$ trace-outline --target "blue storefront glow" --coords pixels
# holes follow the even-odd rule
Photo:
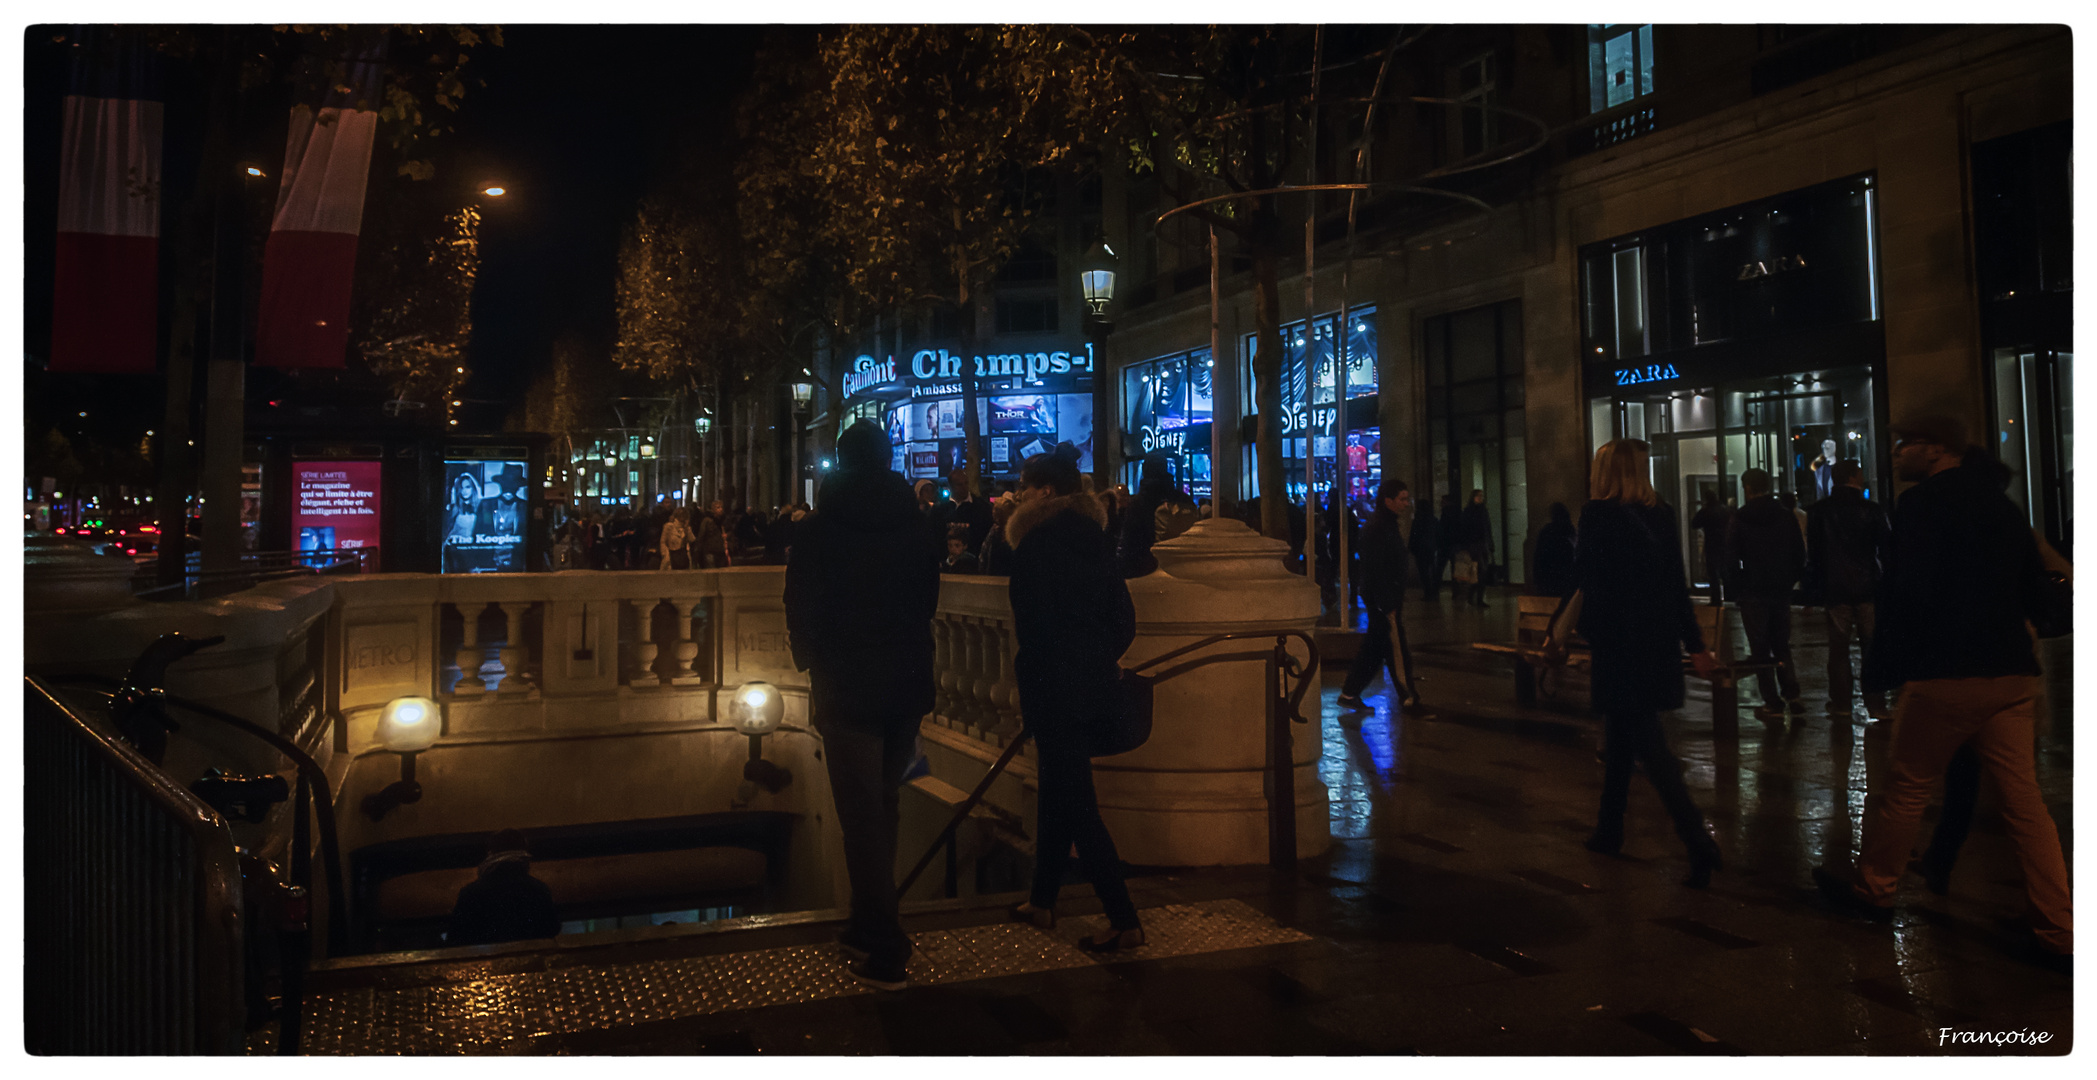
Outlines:
[[[1078,348],[984,353],[973,358],[980,432],[983,440],[983,476],[990,481],[1016,480],[1022,461],[1067,441],[1078,450],[1081,471],[1093,468],[1092,378],[1093,352],[1088,345]],[[966,464],[962,356],[942,348],[920,348],[904,356],[858,356],[842,380],[847,397],[842,414],[844,424],[867,418],[883,425],[892,447],[891,467],[908,478],[942,480]]]

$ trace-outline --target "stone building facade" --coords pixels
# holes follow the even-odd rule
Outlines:
[[[1404,176],[1540,141],[1538,150],[1446,185],[1489,204],[1489,212],[1408,213],[1423,197],[1371,197],[1345,274],[1340,201],[1321,202],[1313,309],[1324,317],[1349,304],[1350,349],[1375,349],[1374,395],[1311,425],[1314,456],[1344,465],[1363,504],[1375,476],[1394,476],[1438,497],[1485,489],[1507,580],[1526,580],[1526,545],[1553,502],[1581,506],[1592,447],[1626,433],[1654,443],[1656,483],[1686,518],[1705,497],[1735,498],[1740,471],[1764,466],[1805,506],[1825,490],[1826,465],[1846,458],[1864,465],[1875,497],[1891,497],[1889,418],[1916,411],[1953,412],[2023,473],[2021,497],[2058,546],[2072,541],[2066,408],[2072,360],[2067,249],[2072,53],[2065,27],[1472,27],[1443,30],[1411,47],[1412,95],[1503,105],[1508,111],[1428,106],[1412,127],[1393,120],[1376,176]],[[1163,207],[1128,179],[1108,198],[1109,233],[1139,253],[1103,372],[1126,423],[1138,377],[1111,377],[1210,345],[1210,311],[1205,256],[1150,226]],[[1225,346],[1212,394],[1223,450],[1212,471],[1225,498],[1257,495],[1243,414],[1253,303],[1250,274],[1226,265],[1215,337]],[[1283,324],[1306,319],[1300,255],[1281,284]],[[1303,460],[1290,456],[1292,501],[1300,500]],[[1118,449],[1141,451],[1140,433],[1126,429]],[[1491,111],[1498,130],[1462,120]]]

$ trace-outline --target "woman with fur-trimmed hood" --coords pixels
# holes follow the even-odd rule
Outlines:
[[[1035,870],[1030,900],[1011,909],[1014,919],[1053,927],[1055,903],[1072,845],[1108,916],[1110,930],[1078,942],[1087,951],[1113,951],[1143,946],[1145,937],[1123,878],[1117,851],[1099,813],[1090,760],[1097,721],[1118,704],[1118,662],[1136,634],[1134,612],[1099,500],[1083,490],[1074,458],[1059,451],[1032,457],[1023,464],[1021,503],[1004,528],[1011,549],[1009,589],[1018,648],[1015,670],[1023,719],[1036,744],[1040,783]]]

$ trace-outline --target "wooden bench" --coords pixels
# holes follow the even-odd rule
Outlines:
[[[1575,634],[1564,657],[1555,661],[1543,652],[1551,621],[1561,601],[1557,596],[1518,596],[1517,640],[1513,643],[1475,642],[1473,649],[1515,657],[1515,698],[1521,705],[1534,705],[1540,692],[1547,699],[1555,697],[1568,670],[1589,671],[1592,655],[1587,643]],[[1739,681],[1775,667],[1773,662],[1733,659],[1732,632],[1723,607],[1698,603],[1692,607],[1705,643],[1720,663],[1709,680],[1715,727],[1737,728]]]

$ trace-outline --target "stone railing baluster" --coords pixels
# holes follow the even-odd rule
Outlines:
[[[455,661],[462,675],[453,690],[454,695],[472,695],[486,692],[486,686],[480,673],[483,660],[478,642],[478,617],[485,608],[485,603],[459,602],[454,604],[462,618],[462,635],[461,644],[455,655]]]
[[[529,653],[523,640],[524,617],[532,605],[527,601],[507,601],[497,603],[505,615],[507,626],[504,646],[497,652],[502,671],[496,690],[505,693],[523,692],[528,689],[524,676],[526,663]]]

